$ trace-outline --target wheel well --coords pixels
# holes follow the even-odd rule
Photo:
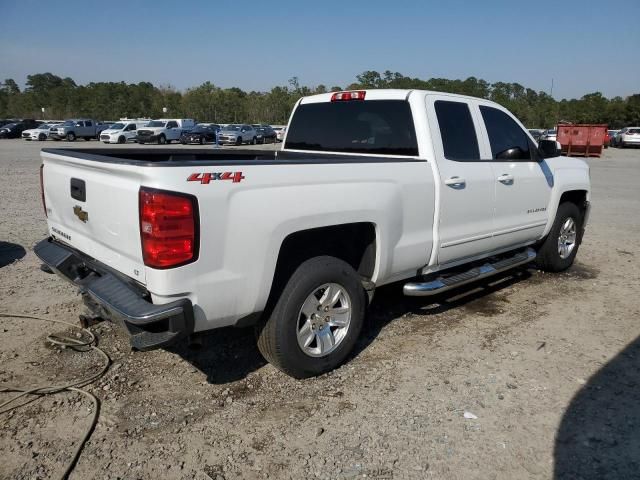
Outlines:
[[[564,192],[561,196],[559,204],[566,202],[570,202],[575,204],[580,210],[583,216],[586,210],[586,206],[587,192],[584,190],[576,190]]]
[[[292,233],[285,238],[280,248],[269,299],[267,309],[278,299],[280,293],[295,270],[301,263],[311,258],[322,255],[329,255],[340,259],[351,265],[366,282],[372,278],[375,266],[376,252],[376,236],[374,224],[364,222],[320,227]]]

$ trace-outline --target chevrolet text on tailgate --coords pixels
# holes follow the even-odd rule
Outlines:
[[[258,347],[266,359],[287,374],[300,378],[325,373],[345,361],[357,340],[376,286],[403,281],[406,296],[429,296],[534,261],[542,270],[559,272],[571,267],[581,242],[589,210],[590,186],[588,165],[579,159],[561,157],[556,141],[535,142],[519,121],[503,107],[482,99],[418,90],[370,90],[322,94],[301,99],[293,110],[281,151],[238,150],[44,149],[42,170],[43,198],[50,235],[34,247],[38,256],[60,275],[79,286],[86,303],[96,316],[122,322],[130,332],[132,346],[141,350],[168,345],[178,339],[220,327],[255,325]]]

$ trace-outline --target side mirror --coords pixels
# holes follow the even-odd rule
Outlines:
[[[538,152],[542,158],[550,158],[557,157],[561,155],[561,146],[559,142],[552,140],[540,140],[538,143]]]
[[[495,159],[506,160],[515,160],[524,158],[523,154],[524,154],[523,150],[519,147],[514,147],[502,151],[497,154]]]

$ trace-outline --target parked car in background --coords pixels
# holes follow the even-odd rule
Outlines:
[[[269,126],[261,126],[256,128],[257,136],[257,143],[261,144],[270,143],[276,143],[277,139],[277,135],[275,130]]]
[[[219,133],[219,138],[218,143],[223,144],[230,144],[241,145],[246,143],[255,144],[257,143],[257,132],[251,125],[243,124],[231,124],[223,127]]]
[[[625,127],[617,134],[616,139],[616,146],[620,148],[624,148],[632,146],[640,146],[640,127]]]
[[[150,121],[144,128],[138,130],[137,142],[141,144],[150,143],[164,144],[179,140],[184,131],[188,131],[195,127],[195,121],[192,119],[158,119]]]
[[[99,138],[100,132],[107,128],[107,125],[100,124],[92,119],[70,119],[65,121],[61,125],[51,128],[49,135],[53,140],[61,140],[74,141],[78,138],[82,138],[87,141]]]
[[[198,124],[191,130],[182,134],[179,141],[184,145],[194,143],[203,144],[211,142],[216,142],[217,133],[220,127],[215,124]]]
[[[22,138],[25,140],[31,140],[44,141],[48,139],[50,130],[56,124],[45,123],[40,125],[35,128],[24,130],[22,133]]]
[[[0,138],[6,139],[15,138],[19,138],[26,127],[25,125],[19,122],[12,123],[6,124],[0,128]]]
[[[276,139],[278,142],[282,142],[286,133],[286,126],[274,126],[272,127],[276,134]]]
[[[149,122],[149,120],[132,120],[128,121],[121,121],[113,124],[101,132],[100,136],[100,140],[105,143],[113,143],[124,144],[130,141],[135,141],[138,133],[138,129],[146,126]]]
[[[552,129],[548,129],[543,132],[540,136],[538,140],[539,141],[544,140],[548,140],[557,141],[557,130],[558,129],[554,128]]]
[[[528,129],[529,133],[531,134],[534,139],[534,140],[538,141],[541,135],[543,134],[544,130],[542,129]]]
[[[616,137],[620,130],[608,130],[609,140],[609,144],[611,147],[615,147],[616,145],[615,140],[616,142]]]
[[[35,128],[42,123],[42,122],[31,119],[23,119],[21,120],[15,120],[14,122],[8,123],[0,127],[0,138],[20,138],[23,131],[29,129]]]
[[[607,149],[610,145],[610,136],[608,132],[608,130],[606,130],[604,134],[603,143],[603,148]]]

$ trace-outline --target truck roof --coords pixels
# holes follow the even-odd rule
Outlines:
[[[344,90],[347,91],[362,91],[366,92],[365,100],[404,100],[408,99],[409,95],[415,92],[423,95],[432,94],[444,95],[457,98],[464,99],[482,100],[489,101],[485,99],[464,95],[445,92],[427,90],[411,89],[358,89],[354,90]],[[303,97],[300,103],[303,104],[329,102],[336,92],[325,93]]]

